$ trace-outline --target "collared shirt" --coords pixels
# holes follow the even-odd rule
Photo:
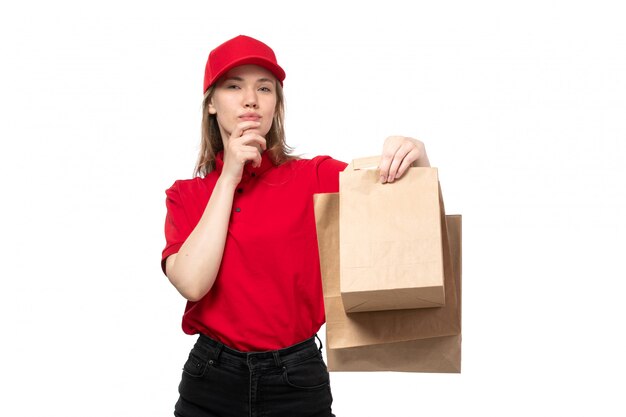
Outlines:
[[[188,334],[204,333],[230,347],[242,351],[263,351],[280,349],[300,342],[314,335],[321,327],[325,320],[313,202],[313,193],[338,192],[340,173],[347,165],[327,156],[289,161],[277,167],[264,152],[260,168],[252,168],[251,164],[246,164],[241,181],[235,191],[228,231],[221,265],[213,287],[200,301],[187,303],[182,322],[183,331]],[[200,219],[224,165],[221,152],[216,159],[216,169],[203,178],[176,181],[166,192],[167,215],[165,225],[166,246],[162,253],[162,268],[167,256],[177,253]]]

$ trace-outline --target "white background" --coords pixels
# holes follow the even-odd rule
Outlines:
[[[617,1],[444,1],[414,2],[388,0],[369,7],[366,2],[181,1],[177,2],[21,2],[2,7],[0,15],[0,133],[1,225],[0,371],[3,416],[170,416],[177,396],[180,369],[194,340],[179,329],[184,302],[160,271],[166,189],[176,178],[190,178],[198,149],[203,70],[209,49],[238,34],[252,35],[272,46],[286,71],[287,141],[304,155],[329,154],[341,160],[378,153],[386,135],[403,134],[424,140],[433,166],[439,167],[447,211],[464,215],[464,285],[463,372],[459,375],[403,373],[332,373],[335,413],[339,416],[433,416],[624,415],[624,335],[624,238],[626,231],[624,169],[626,130],[626,26]]]

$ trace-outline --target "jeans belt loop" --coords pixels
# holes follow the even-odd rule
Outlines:
[[[279,353],[278,351],[274,351],[272,352],[275,363],[277,367],[281,367],[282,365],[282,364]]]
[[[221,342],[217,342],[217,347],[216,345],[213,349],[214,362],[217,363],[219,363],[219,359],[222,352],[224,348],[224,346]]]
[[[320,346],[319,347],[319,352],[322,353],[323,346],[322,342],[317,333],[316,332],[315,337],[319,342]]]

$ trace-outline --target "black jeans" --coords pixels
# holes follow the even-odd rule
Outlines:
[[[184,366],[179,390],[180,396],[175,406],[174,416],[179,417],[279,417],[335,417],[331,410],[332,398],[328,371],[322,357],[322,346],[318,347],[313,337],[303,342],[281,350],[266,352],[238,352],[204,335],[200,335],[189,355],[188,359]]]

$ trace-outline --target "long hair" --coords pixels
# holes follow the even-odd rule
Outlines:
[[[217,120],[217,116],[213,114],[209,114],[209,104],[214,93],[215,89],[215,83],[206,90],[202,104],[201,143],[198,158],[194,172],[194,176],[204,177],[215,169],[215,160],[217,153],[223,150],[223,142]],[[284,128],[284,97],[281,85],[277,81],[276,86],[277,101],[275,111],[271,127],[265,138],[267,147],[266,151],[275,164],[279,165],[290,160],[297,158],[289,154],[294,150],[286,144]]]

